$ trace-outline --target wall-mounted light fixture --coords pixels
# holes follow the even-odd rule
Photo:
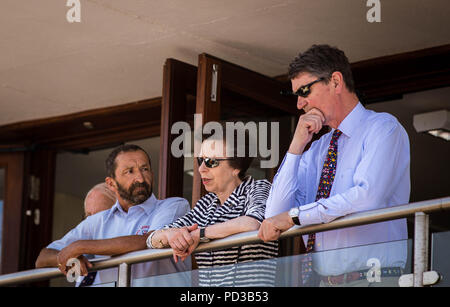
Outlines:
[[[434,136],[439,137],[447,141],[450,141],[450,111],[446,110],[442,110],[438,111],[430,112],[427,113],[417,114],[413,116],[413,125],[418,133],[425,132]]]
[[[94,128],[94,127],[93,123],[89,121],[85,121],[84,123],[83,121],[83,125],[85,128],[90,130]]]

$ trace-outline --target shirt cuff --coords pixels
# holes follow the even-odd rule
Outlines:
[[[64,245],[59,243],[56,241],[53,242],[46,247],[48,249],[52,249],[60,251],[65,247]]]
[[[302,206],[300,206],[299,209],[300,210],[299,215],[300,224],[303,226],[306,225],[321,224],[322,222],[320,218],[319,210],[318,209],[318,204],[320,203],[315,202]]]

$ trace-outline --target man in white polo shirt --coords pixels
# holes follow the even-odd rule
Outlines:
[[[67,273],[68,268],[60,251],[69,246],[73,251],[81,247],[82,240],[89,240],[90,246],[83,245],[83,249],[80,254],[108,255],[107,251],[96,250],[95,240],[106,239],[129,235],[145,235],[148,231],[157,229],[176,220],[187,213],[191,209],[186,199],[174,197],[159,201],[152,193],[153,174],[151,168],[150,159],[145,151],[137,145],[128,144],[119,147],[112,151],[106,161],[107,176],[106,181],[109,188],[115,193],[117,200],[111,209],[103,211],[88,217],[77,226],[65,235],[62,239],[55,241],[42,250],[36,261],[36,267],[54,267],[58,266],[63,273]],[[138,264],[132,266],[132,279],[155,275],[166,274],[190,270],[191,262],[189,258],[182,262],[175,263],[171,257],[161,260]],[[117,269],[99,271],[93,284],[107,283],[116,281],[117,275]],[[87,275],[87,270],[91,265],[84,255],[77,257],[80,261],[82,275]]]

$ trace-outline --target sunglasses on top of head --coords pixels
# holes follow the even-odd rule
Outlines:
[[[303,86],[299,87],[299,89],[295,92],[293,92],[289,90],[282,90],[281,93],[282,95],[287,96],[291,95],[298,96],[305,98],[308,97],[311,92],[311,87],[316,83],[325,80],[325,78],[323,77],[321,77]]]
[[[214,168],[220,165],[220,161],[230,160],[233,158],[218,158],[220,159],[214,158],[207,158],[197,157],[198,165],[199,166],[204,162],[206,167],[209,168]]]

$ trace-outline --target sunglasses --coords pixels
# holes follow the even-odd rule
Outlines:
[[[291,95],[298,96],[305,98],[308,97],[311,92],[311,86],[318,82],[325,80],[324,76],[320,78],[315,80],[303,86],[299,87],[299,89],[295,92],[294,92],[287,90],[282,90],[281,93],[282,95],[287,96]]]
[[[219,159],[213,158],[205,158],[199,157],[197,158],[198,164],[199,167],[204,161],[206,167],[209,168],[214,168],[218,166],[219,166],[220,162],[218,161],[232,160],[232,158],[223,158]]]

